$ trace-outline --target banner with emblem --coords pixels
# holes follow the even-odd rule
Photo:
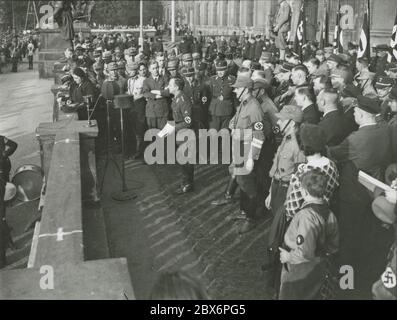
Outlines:
[[[388,59],[387,59],[389,63],[393,61],[397,61],[397,13],[396,11],[396,16],[394,24],[392,31],[392,37],[391,35],[390,45],[391,49],[389,53],[388,54]]]
[[[324,49],[324,48],[329,46],[329,21],[328,6],[328,2],[327,0],[323,0],[325,1],[324,6],[325,10],[324,11],[324,19],[322,24],[320,36],[319,47],[320,49]]]
[[[304,44],[305,46],[306,40],[306,23],[304,7],[304,1],[301,7],[300,12],[297,29],[296,30],[296,34],[294,44],[294,52],[298,54],[299,55],[301,60],[303,60],[302,57],[302,48]]]
[[[338,11],[337,11],[335,27],[334,32],[334,39],[333,43],[334,51],[335,54],[343,53],[343,31],[341,28],[340,23],[341,11],[340,0],[338,2]]]
[[[367,57],[369,62],[370,58],[370,30],[369,25],[370,27],[369,20],[369,0],[368,0],[367,5],[366,11],[364,15],[363,23],[360,36],[359,45],[357,56],[358,58]]]

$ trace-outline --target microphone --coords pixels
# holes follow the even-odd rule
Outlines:
[[[120,94],[120,88],[116,81],[105,81],[102,85],[101,92],[101,94],[106,100],[111,101],[109,100],[114,100],[114,96]]]

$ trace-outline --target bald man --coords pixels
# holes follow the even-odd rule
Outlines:
[[[338,95],[335,89],[330,88],[322,90],[317,96],[316,102],[319,110],[323,115],[318,125],[323,129],[326,135],[327,145],[330,146],[335,146],[340,144],[351,132],[348,128],[343,115],[339,110],[337,105],[338,101]]]

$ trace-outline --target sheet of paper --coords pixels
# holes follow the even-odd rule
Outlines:
[[[374,191],[376,187],[381,189],[385,191],[387,190],[391,190],[392,188],[379,180],[376,179],[362,171],[359,171],[358,180],[359,182],[369,190],[372,192]]]
[[[175,129],[175,127],[171,125],[168,122],[161,131],[157,134],[158,136],[158,137],[162,138],[169,135],[173,133]]]

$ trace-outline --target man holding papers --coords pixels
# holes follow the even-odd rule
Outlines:
[[[376,257],[369,257],[375,250],[382,239],[378,238],[374,242],[374,235],[381,235],[385,233],[378,233],[379,224],[373,216],[371,209],[371,195],[358,180],[359,169],[383,182],[385,169],[391,162],[391,140],[386,126],[376,122],[376,115],[380,113],[380,106],[378,100],[363,96],[358,96],[358,104],[354,110],[354,119],[359,126],[358,130],[349,135],[340,145],[328,148],[330,157],[336,160],[339,166],[340,174],[340,194],[338,210],[339,214],[338,218],[340,229],[341,264],[352,265],[359,279],[361,274],[363,278],[370,278],[369,270],[363,270],[369,266],[368,261],[376,261]],[[367,284],[358,283],[358,286]],[[370,272],[375,272],[373,267]],[[388,246],[384,243],[383,248]]]
[[[192,106],[189,98],[186,97],[183,93],[184,80],[180,78],[171,78],[169,85],[169,90],[173,97],[171,106],[174,124],[168,122],[159,133],[159,137],[165,137],[171,135],[175,131],[176,136],[180,130],[189,129],[193,126],[192,115]],[[193,190],[194,164],[188,163],[184,164],[180,164],[182,175],[182,181],[180,186],[176,193],[179,195],[184,194]]]

